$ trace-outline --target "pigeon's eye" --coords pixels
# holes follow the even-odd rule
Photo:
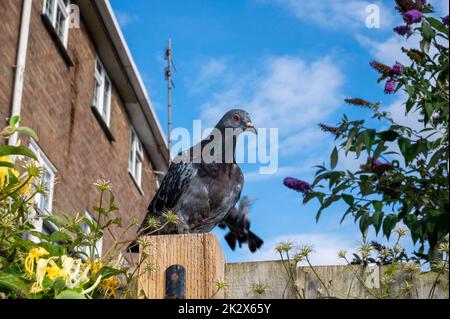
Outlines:
[[[239,121],[240,120],[240,116],[236,114],[234,114],[232,118],[234,122],[235,121]]]

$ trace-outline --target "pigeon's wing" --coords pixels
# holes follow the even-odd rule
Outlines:
[[[172,163],[156,194],[148,207],[148,213],[141,227],[141,231],[146,226],[147,218],[150,216],[158,217],[165,211],[173,209],[181,196],[189,185],[192,177],[194,174],[195,170],[191,162],[180,162],[178,163]]]

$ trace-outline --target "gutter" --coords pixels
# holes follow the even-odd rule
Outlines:
[[[17,55],[16,65],[15,80],[14,84],[13,93],[11,113],[11,118],[14,116],[20,116],[21,112],[23,91],[25,69],[29,35],[30,25],[32,6],[32,0],[23,0],[22,14]],[[17,145],[17,133],[15,133],[8,139],[8,145]]]
[[[108,0],[94,0],[94,1],[115,48],[117,51],[121,62],[128,78],[133,91],[137,98],[140,106],[153,133],[156,144],[156,149],[151,151],[159,153],[163,161],[157,160],[156,169],[160,171],[166,171],[168,167],[169,157],[168,144],[160,124],[157,116],[147,92],[145,86],[128,47],[112,8]]]

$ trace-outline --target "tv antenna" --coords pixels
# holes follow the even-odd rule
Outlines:
[[[165,52],[165,58],[167,61],[167,66],[165,69],[165,78],[168,83],[168,139],[169,161],[169,165],[171,161],[171,145],[172,123],[172,90],[176,87],[172,79],[172,67],[176,73],[176,67],[173,61],[172,54],[172,42],[170,38],[168,40],[168,44],[167,48]]]

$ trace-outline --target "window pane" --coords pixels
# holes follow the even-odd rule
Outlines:
[[[106,122],[108,122],[109,117],[109,113],[110,97],[111,85],[109,79],[105,78],[105,83],[103,95],[103,100],[102,115]]]
[[[99,105],[99,101],[101,86],[100,81],[99,83],[97,79],[95,81],[94,96],[93,101],[93,105],[97,107],[97,109]]]
[[[97,58],[96,65],[96,70],[100,76],[103,74],[103,69],[101,64],[99,60]]]
[[[64,14],[59,6],[57,6],[56,18],[55,25],[55,29],[57,33],[59,38],[63,41],[64,41],[65,35],[65,24],[66,18]]]
[[[40,196],[41,200],[39,204],[39,208],[43,211],[50,212],[51,202],[50,204],[51,198],[52,183],[53,181],[52,174],[47,170],[49,169],[44,168],[43,171],[43,177],[42,181],[45,188],[46,192],[45,194]]]
[[[53,19],[53,15],[55,3],[55,0],[47,0],[45,4],[44,12],[50,19],[51,20]]]

